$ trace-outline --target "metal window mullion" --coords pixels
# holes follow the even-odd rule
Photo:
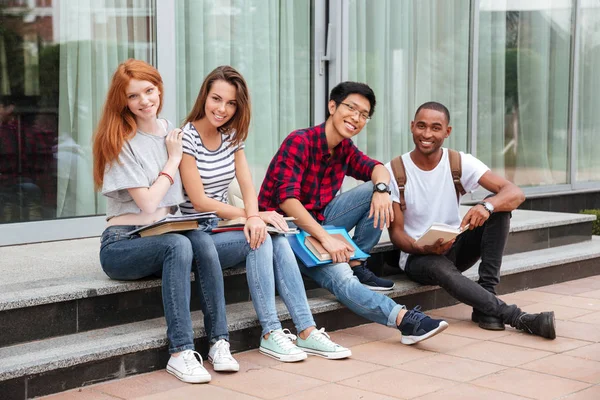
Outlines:
[[[327,23],[328,19],[327,14],[327,0],[314,0],[313,18],[314,24],[312,28],[313,42],[313,91],[312,95],[313,107],[312,124],[315,125],[320,123],[325,120],[325,112],[327,100],[327,75],[328,66],[324,66],[324,73],[321,73],[321,62],[322,58],[327,52],[332,50],[326,48],[327,44]]]
[[[574,8],[574,14],[572,19],[573,25],[572,31],[573,35],[571,45],[571,59],[572,61],[570,75],[569,106],[568,153],[570,155],[569,172],[569,182],[572,188],[579,188],[576,178],[578,161],[577,146],[577,126],[578,118],[577,114],[578,106],[579,84],[579,50],[581,30],[579,26],[579,22],[581,17],[580,10],[581,5],[579,0],[573,0]]]
[[[479,40],[479,20],[480,0],[472,0],[471,3],[470,33],[469,44],[470,49],[469,54],[469,80],[468,84],[469,96],[470,123],[468,127],[468,136],[467,151],[476,157],[477,155],[477,140],[478,118],[478,76],[479,72],[478,68]]]

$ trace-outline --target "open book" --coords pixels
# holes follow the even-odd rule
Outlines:
[[[426,231],[415,243],[419,246],[427,246],[432,245],[441,238],[443,239],[443,243],[447,243],[449,241],[453,239],[463,232],[469,229],[469,225],[466,225],[461,231],[460,227],[456,227],[445,224],[439,223],[433,223]]]
[[[331,255],[327,252],[320,242],[313,236],[306,236],[304,243],[307,248],[312,252],[315,257],[321,261],[328,260],[332,259]],[[354,248],[355,246],[348,241],[341,233],[335,233],[330,235],[339,240],[344,242]],[[356,251],[353,251],[350,257],[354,257]]]
[[[199,213],[179,215],[174,215],[170,214],[159,220],[151,224],[146,225],[129,232],[129,234],[134,234],[138,233],[142,237],[157,235],[172,232],[193,230],[198,228],[199,222],[207,219],[216,218],[216,212],[202,212],[204,213]]]
[[[246,217],[240,217],[229,220],[222,220],[218,222],[217,227],[213,228],[211,232],[216,233],[230,231],[243,231],[244,227],[246,223]],[[295,227],[291,227],[286,231],[280,229],[270,224],[267,224],[267,232],[275,234],[295,234],[299,232]],[[284,217],[284,220],[288,222],[296,219],[292,217]]]

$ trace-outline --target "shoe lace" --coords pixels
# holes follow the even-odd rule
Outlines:
[[[230,343],[223,339],[221,339],[214,344],[215,349],[215,353],[214,358],[223,358],[228,360],[232,362],[233,358],[230,352]]]
[[[404,317],[408,323],[416,324],[423,319],[427,316],[421,312],[421,308],[418,304],[404,316]]]
[[[277,345],[286,350],[293,349],[295,346],[293,342],[298,338],[294,335],[287,329],[272,331],[269,334],[273,336],[273,339]]]
[[[200,354],[193,350],[185,350],[181,356],[188,370],[192,371],[199,368],[203,368],[203,360]]]
[[[329,335],[325,332],[325,328],[320,328],[322,329],[317,330],[317,333],[313,333],[312,335],[315,340],[328,345],[333,346],[338,346],[337,344],[332,341],[331,340]]]

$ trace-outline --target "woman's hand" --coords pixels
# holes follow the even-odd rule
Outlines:
[[[179,162],[181,161],[183,152],[182,145],[183,133],[181,129],[176,128],[167,134],[165,141],[169,158],[173,158],[175,160]]]
[[[267,231],[265,222],[258,216],[251,216],[247,218],[246,223],[244,227],[244,232],[247,241],[252,249],[255,250],[263,244],[266,239]]]
[[[260,218],[266,223],[264,224],[269,224],[278,229],[284,232],[290,230],[287,223],[282,215],[274,211],[264,211],[259,213]]]

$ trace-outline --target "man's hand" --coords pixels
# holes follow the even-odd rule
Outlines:
[[[391,198],[389,194],[380,192],[374,192],[372,196],[371,207],[370,206],[369,218],[373,217],[374,223],[374,228],[380,227],[380,229],[388,228],[393,220],[394,215]]]
[[[469,225],[469,229],[472,230],[478,227],[483,225],[489,218],[490,214],[483,205],[479,204],[472,207],[463,218],[460,227],[462,229],[467,225]]]
[[[325,249],[332,257],[332,262],[335,263],[348,262],[350,258],[354,252],[354,248],[345,242],[337,239],[328,234],[327,233],[327,237],[320,242]]]
[[[433,245],[420,246],[413,242],[412,246],[414,250],[414,254],[433,254],[442,255],[447,253],[453,245],[455,241],[454,239],[443,244],[443,238],[439,238]]]

